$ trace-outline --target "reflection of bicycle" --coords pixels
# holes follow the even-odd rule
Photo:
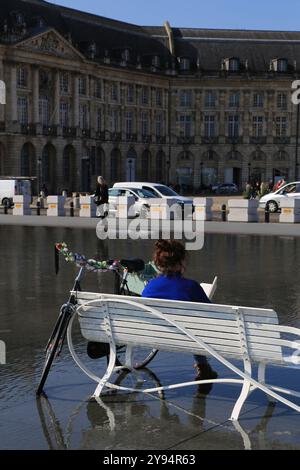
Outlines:
[[[59,315],[49,339],[45,349],[46,357],[40,381],[37,390],[37,395],[41,394],[53,362],[60,354],[65,340],[69,323],[77,307],[76,292],[81,290],[81,283],[88,265],[84,264],[80,268],[75,280],[71,295],[66,303],[61,307]],[[113,272],[115,276],[115,294],[122,295],[137,295],[137,292],[131,292],[129,288],[129,277],[134,273],[138,273],[143,271],[145,267],[143,260],[137,259],[132,260],[110,261],[106,262],[107,270]],[[135,347],[133,351],[133,368],[140,369],[148,365],[158,352],[156,349]],[[108,357],[109,353],[109,348],[108,344],[97,343],[98,350],[94,353],[94,358]],[[117,351],[117,361],[119,365],[125,364],[125,358],[126,348],[122,346],[118,346]],[[90,351],[93,345],[89,344]]]

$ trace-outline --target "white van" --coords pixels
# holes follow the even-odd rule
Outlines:
[[[0,179],[0,203],[3,205],[8,205],[10,208],[13,204],[13,197],[17,195],[30,196],[32,195],[31,188],[31,180],[29,179],[23,178],[12,178]]]
[[[178,203],[182,205],[187,204],[193,204],[193,200],[182,196],[178,194],[171,188],[165,185],[157,183],[143,182],[119,182],[115,183],[113,187],[120,188],[138,188],[146,190],[153,194],[153,198],[157,198],[174,199]]]

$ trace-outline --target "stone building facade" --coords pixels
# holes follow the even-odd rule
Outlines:
[[[220,182],[233,182],[243,187],[248,179],[269,181],[281,175],[290,180],[298,178],[297,143],[297,107],[291,103],[291,83],[298,78],[300,67],[300,33],[284,32],[237,31],[171,28],[167,21],[163,27],[145,27],[128,24],[58,6],[41,0],[0,0],[0,79],[6,83],[6,106],[0,105],[0,175],[37,176],[38,186],[45,184],[50,192],[71,191],[89,191],[94,187],[96,175],[102,174],[110,183],[122,180],[145,180],[178,183],[188,191]]]

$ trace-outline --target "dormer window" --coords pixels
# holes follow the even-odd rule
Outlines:
[[[281,58],[277,58],[279,59],[274,59],[272,62],[272,67],[275,72],[280,72],[282,73],[287,72],[288,68],[288,63],[287,59]]]
[[[96,49],[96,44],[95,42],[91,42],[89,46],[88,47],[88,54],[91,59],[94,59],[96,54],[97,48]]]
[[[160,68],[160,57],[156,55],[152,58],[152,66],[156,68]]]
[[[224,69],[229,72],[238,72],[240,69],[240,60],[237,58],[228,58],[224,60]]]
[[[24,22],[24,17],[22,13],[20,12],[16,12],[15,15],[15,20],[18,26],[22,26]]]
[[[180,71],[185,72],[189,71],[191,66],[191,62],[189,58],[185,57],[180,57],[182,58],[179,58]]]
[[[122,53],[122,60],[126,62],[129,62],[130,60],[130,53],[129,49],[125,49]]]

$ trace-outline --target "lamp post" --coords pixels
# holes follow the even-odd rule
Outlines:
[[[300,115],[300,111],[299,104],[297,104],[297,109],[296,128],[296,137],[295,156],[295,181],[297,181],[298,175],[298,157],[299,139],[299,127]]]
[[[250,184],[250,180],[251,168],[251,164],[249,161],[248,166],[248,181]]]
[[[37,161],[37,184],[37,194],[38,198],[40,196],[41,188],[41,171],[42,159],[40,156]]]

